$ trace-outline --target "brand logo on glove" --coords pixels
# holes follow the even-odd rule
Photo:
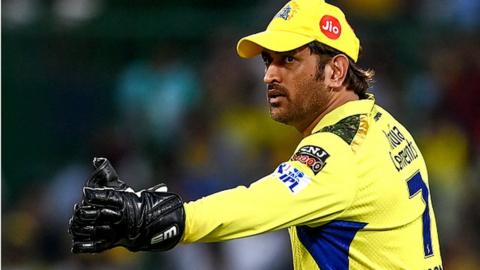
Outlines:
[[[178,234],[178,228],[175,226],[171,226],[171,227],[164,231],[158,234],[151,239],[151,244],[153,245],[164,241],[174,237]]]
[[[317,146],[307,145],[302,147],[292,156],[291,161],[298,161],[308,166],[312,171],[315,175],[322,170],[326,163],[326,161],[330,155],[322,148]]]
[[[303,189],[310,184],[311,180],[305,173],[298,169],[287,163],[283,163],[279,165],[276,171],[278,177],[289,189],[293,193],[297,193]]]

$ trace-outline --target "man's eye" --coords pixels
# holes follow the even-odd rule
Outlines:
[[[293,56],[285,56],[284,60],[286,64],[287,63],[293,63],[295,59]]]

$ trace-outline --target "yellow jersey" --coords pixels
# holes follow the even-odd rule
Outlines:
[[[289,161],[282,163],[270,174],[246,187],[242,186],[207,196],[196,201],[185,203],[186,225],[182,242],[216,242],[249,236],[270,231],[288,228],[292,246],[294,269],[336,269],[401,269],[438,270],[443,269],[436,223],[429,190],[427,169],[423,157],[409,132],[385,110],[375,104],[374,96],[370,95],[368,99],[349,102],[337,108],[321,119],[310,135],[302,140]]]

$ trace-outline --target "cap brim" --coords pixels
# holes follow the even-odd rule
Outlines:
[[[314,40],[314,38],[309,37],[295,33],[283,31],[268,31],[257,33],[243,38],[238,42],[237,47],[237,52],[240,57],[245,58],[249,58],[257,55],[261,53],[263,49],[267,49],[272,51],[281,52],[290,51],[298,48]]]

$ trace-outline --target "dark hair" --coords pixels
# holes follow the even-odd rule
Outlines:
[[[359,98],[363,99],[367,97],[366,93],[373,83],[373,79],[375,72],[370,69],[363,69],[358,66],[350,57],[343,53],[331,47],[321,43],[317,41],[314,41],[307,44],[306,46],[310,49],[311,53],[329,57],[324,59],[320,59],[318,72],[318,77],[322,77],[324,68],[326,64],[330,59],[336,55],[341,54],[346,55],[349,60],[349,66],[346,77],[344,83],[347,87],[352,89],[359,97]]]

